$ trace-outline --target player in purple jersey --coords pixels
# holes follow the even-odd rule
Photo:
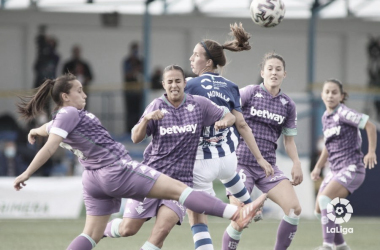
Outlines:
[[[277,237],[274,250],[282,250],[288,248],[296,232],[299,221],[299,216],[301,212],[301,207],[293,187],[300,184],[303,179],[301,164],[298,155],[297,149],[294,141],[294,137],[297,133],[296,124],[296,110],[295,103],[286,95],[280,89],[283,81],[286,76],[285,65],[285,61],[282,56],[274,53],[266,53],[261,64],[261,76],[264,82],[257,86],[249,85],[240,90],[243,116],[251,129],[256,139],[257,144],[263,156],[272,166],[274,170],[274,176],[267,176],[251,153],[245,140],[241,140],[237,149],[238,163],[238,171],[245,183],[248,190],[251,193],[255,185],[263,192],[268,194],[268,198],[279,205],[285,213],[277,231]],[[292,181],[290,181],[276,165],[276,155],[277,141],[282,133],[284,136],[284,145],[287,153],[293,162],[293,167],[291,171]],[[243,229],[235,223],[231,223],[226,230],[224,240],[229,247],[225,249],[236,249],[240,240]],[[237,199],[229,199],[233,204]]]
[[[345,198],[359,188],[365,178],[365,168],[372,169],[377,162],[376,152],[377,138],[376,128],[374,124],[368,120],[368,116],[347,107],[343,104],[347,97],[347,93],[343,91],[343,87],[341,82],[335,79],[329,79],[324,83],[321,97],[326,107],[326,110],[322,117],[322,121],[325,145],[320,157],[311,173],[312,180],[318,180],[322,169],[328,160],[330,164],[331,172],[326,176],[321,185],[316,201],[316,206],[315,211],[316,215],[321,221],[323,236],[323,245],[317,249],[324,250],[332,250],[335,244],[337,250],[350,250],[349,246],[345,242],[341,232],[332,232],[331,228],[335,229],[339,226],[328,218],[328,206],[330,202],[334,208],[331,214],[338,220],[344,222],[344,218],[346,213],[343,208],[346,204],[331,202],[336,198]],[[363,157],[361,150],[362,141],[359,129],[366,129],[368,140],[368,154]]]
[[[272,166],[263,158],[257,146],[255,139],[242,114],[240,102],[240,96],[238,86],[234,83],[220,75],[217,72],[222,70],[226,63],[226,58],[224,50],[237,52],[250,50],[249,40],[250,36],[241,25],[230,25],[232,35],[234,39],[226,42],[222,45],[215,41],[207,39],[195,45],[192,56],[190,57],[191,67],[194,74],[198,76],[189,80],[185,89],[186,93],[203,96],[209,99],[219,105],[228,108],[236,118],[235,126],[223,130],[215,131],[213,126],[203,128],[202,134],[198,148],[196,160],[194,166],[194,189],[204,191],[209,193],[215,195],[213,188],[213,181],[219,179],[225,186],[229,193],[233,194],[241,202],[246,204],[251,202],[251,198],[240,177],[236,171],[237,164],[236,149],[239,142],[239,132],[248,144],[251,152],[255,157],[263,168],[267,175],[273,174]],[[188,210],[189,219],[196,249],[209,250],[213,250],[212,240],[207,225],[207,216]],[[223,241],[223,249],[227,249]]]
[[[75,238],[66,249],[73,250],[89,250],[96,246],[102,237],[111,214],[117,212],[120,208],[121,198],[131,198],[142,201],[145,197],[176,200],[182,205],[201,212],[237,221],[243,226],[248,225],[250,221],[257,212],[251,204],[242,207],[229,205],[203,192],[196,192],[181,182],[173,179],[148,166],[132,160],[124,146],[112,139],[108,132],[101,124],[98,118],[84,109],[87,97],[82,88],[82,84],[71,74],[66,74],[54,80],[47,80],[38,88],[36,93],[29,99],[23,99],[18,105],[20,114],[28,119],[37,116],[43,109],[51,95],[57,106],[57,111],[51,122],[29,132],[28,137],[29,142],[33,144],[36,136],[48,136],[48,140],[38,153],[25,171],[14,180],[14,188],[18,191],[22,189],[31,175],[43,165],[60,146],[68,149],[78,156],[79,160],[84,167],[82,178],[84,199],[86,210],[86,221],[83,233]]]
[[[235,118],[227,108],[217,106],[206,98],[199,96],[194,96],[184,93],[186,82],[182,68],[176,65],[169,65],[163,72],[163,84],[166,94],[152,101],[143,114],[138,123],[132,130],[132,142],[139,143],[147,137],[152,135],[152,141],[144,153],[143,163],[192,187],[192,176],[197,147],[202,127],[215,124],[216,129],[223,129],[234,124]],[[186,212],[186,207],[173,200],[146,199],[142,202],[128,199],[124,210],[123,220],[118,218],[109,222],[104,234],[114,238],[131,236],[137,233],[144,223],[152,217],[156,216],[156,221],[148,241],[140,248],[144,250],[161,249],[165,239],[175,224],[181,224]],[[265,199],[265,195],[260,199],[255,201],[259,208]]]

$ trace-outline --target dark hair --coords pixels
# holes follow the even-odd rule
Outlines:
[[[185,74],[182,68],[182,67],[172,64],[174,65],[170,65],[166,67],[165,68],[163,71],[163,72],[162,76],[165,76],[164,75],[165,73],[172,70],[177,70],[181,72],[184,80],[185,78]],[[162,78],[164,79],[164,77],[163,77]]]
[[[286,66],[284,58],[280,55],[275,53],[276,52],[270,52],[265,54],[260,65],[260,69],[263,70],[265,65],[267,61],[274,58],[280,60],[283,64],[284,70],[285,72],[285,66]]]
[[[339,103],[344,103],[348,98],[348,93],[343,90],[343,86],[341,82],[339,80],[332,78],[329,79],[324,82],[324,86],[327,83],[334,83],[339,86],[340,93],[344,96],[341,102]]]
[[[36,89],[36,93],[32,96],[20,97],[20,101],[17,105],[18,111],[24,119],[30,119],[34,117],[40,113],[48,103],[50,95],[57,106],[55,109],[63,105],[63,101],[61,95],[61,93],[69,94],[70,90],[72,87],[72,81],[77,79],[72,73],[67,73],[53,80],[48,78],[41,86]]]
[[[205,39],[200,43],[205,50],[206,51],[205,55],[206,59],[212,59],[215,69],[218,66],[222,67],[226,65],[226,58],[223,49],[226,49],[230,51],[237,52],[248,50],[252,49],[248,41],[250,38],[250,34],[245,31],[241,22],[239,25],[236,23],[230,26],[231,32],[228,34],[236,38],[226,42],[222,45],[215,41],[209,39]]]

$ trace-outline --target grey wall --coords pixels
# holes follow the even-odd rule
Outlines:
[[[135,40],[143,41],[143,17],[122,15],[119,28],[106,28],[102,26],[100,16],[96,14],[47,13],[35,11],[0,11],[0,92],[1,96],[0,113],[14,110],[14,100],[5,96],[3,90],[31,88],[33,83],[33,63],[35,59],[35,38],[39,24],[48,24],[47,34],[55,36],[59,40],[58,51],[61,56],[61,64],[58,71],[61,72],[62,63],[70,57],[70,52],[72,44],[81,44],[83,48],[83,58],[90,62],[95,75],[94,85],[100,88],[117,89],[121,86],[121,62],[128,52],[129,43]],[[236,53],[226,51],[229,63],[225,68],[224,75],[241,86],[257,82],[259,74],[259,64],[264,53],[273,50],[285,57],[288,74],[282,89],[289,93],[301,93],[307,91],[307,44],[308,20],[285,20],[278,27],[267,29],[255,25],[250,19],[183,16],[152,16],[151,55],[151,69],[157,65],[165,66],[174,63],[181,65],[185,70],[190,71],[188,60],[195,44],[203,38],[214,39],[222,43],[228,39],[229,24],[240,20],[251,35],[252,51]],[[344,83],[363,86],[367,82],[366,68],[367,64],[366,43],[369,34],[380,35],[380,23],[349,19],[343,20],[329,20],[319,21],[317,29],[315,82],[322,82],[326,79],[333,77],[341,79]],[[122,114],[122,96],[119,91],[114,100],[115,110]],[[102,108],[94,104],[94,114]],[[117,126],[116,131],[120,131],[121,126]]]

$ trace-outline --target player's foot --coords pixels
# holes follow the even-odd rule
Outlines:
[[[257,199],[250,203],[245,205],[237,210],[231,219],[237,223],[240,228],[246,228],[252,221],[254,217],[257,213],[262,207],[264,203],[267,198],[267,194],[262,194],[262,195],[257,198]]]
[[[348,245],[345,245],[341,246],[336,246],[336,248],[334,249],[339,250],[351,250],[351,249]]]
[[[332,247],[323,245],[324,246],[321,246],[314,249],[316,250],[333,250],[333,248]]]

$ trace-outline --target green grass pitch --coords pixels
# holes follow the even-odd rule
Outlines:
[[[0,220],[0,250],[52,250],[65,249],[74,237],[81,233],[84,225],[84,218],[76,220],[55,220],[47,219],[43,220],[5,219]],[[345,236],[346,240],[353,250],[376,250],[380,249],[380,218],[368,218],[354,217],[342,226],[347,227],[352,227],[354,232]],[[275,238],[279,220],[269,219],[251,225],[243,234],[243,238],[239,246],[238,250],[272,250],[274,245]],[[311,250],[320,245],[322,241],[321,230],[319,223],[316,219],[312,220],[301,219],[299,227],[290,249],[299,250]],[[102,250],[124,250],[129,249],[138,250],[149,237],[154,219],[145,224],[137,235],[127,238],[114,239],[106,238],[100,241],[95,249]],[[165,243],[163,249],[172,250],[190,250],[194,249],[190,227],[186,217],[183,226],[175,226]],[[215,249],[221,249],[221,238],[225,228],[230,223],[226,220],[218,218],[209,217],[209,225]]]

